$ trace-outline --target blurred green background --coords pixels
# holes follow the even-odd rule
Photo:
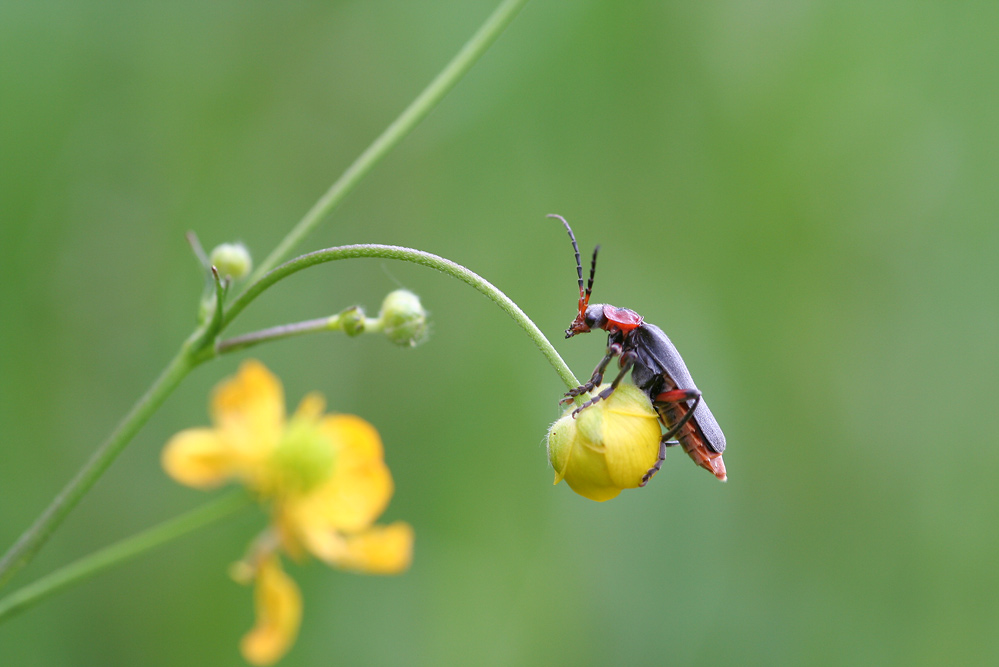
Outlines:
[[[328,314],[358,302],[372,311],[399,284],[419,292],[434,321],[429,343],[409,351],[375,337],[312,336],[253,351],[283,379],[290,404],[314,388],[325,393],[332,409],[362,415],[381,430],[398,490],[384,519],[406,519],[418,530],[414,568],[401,578],[356,577],[314,563],[288,566],[306,596],[302,635],[282,665],[483,664],[996,664],[999,660],[999,495],[996,484],[999,203],[999,4],[935,2],[614,2],[535,0],[434,113],[377,168],[300,250],[364,241],[410,245],[456,260],[494,282],[536,320],[580,378],[589,374],[604,348],[601,336],[561,340],[577,298],[572,257],[564,231],[543,215],[558,211],[571,221],[584,250],[604,244],[594,299],[632,308],[670,333],[726,432],[729,484],[720,484],[676,451],[650,487],[599,505],[552,484],[542,440],[564,386],[508,316],[468,287],[419,266],[376,260],[340,262],[303,272],[272,289],[239,319],[231,333]],[[195,229],[206,246],[242,239],[261,259],[324,190],[443,66],[493,9],[492,1],[254,3],[5,2],[0,4],[0,539],[5,549],[65,483],[151,381],[191,329],[202,284],[183,234]],[[225,576],[264,521],[253,511],[106,573],[0,626],[0,665],[240,665],[237,640],[252,624],[251,593]],[[169,481],[158,466],[159,449],[174,431],[207,423],[207,394],[246,354],[200,367],[167,402],[11,589],[107,543],[206,502],[209,496]]]

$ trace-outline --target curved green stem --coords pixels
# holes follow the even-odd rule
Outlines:
[[[405,247],[376,244],[359,244],[329,248],[303,255],[278,267],[250,286],[230,306],[223,317],[222,328],[226,326],[251,302],[265,290],[285,277],[315,265],[337,260],[364,257],[392,259],[411,262],[435,269],[458,279],[473,287],[496,303],[516,321],[538,347],[569,389],[579,386],[579,382],[551,344],[529,317],[508,297],[485,279],[457,263],[433,254]]]
[[[253,273],[249,282],[255,282],[276,265],[343,200],[356,184],[424,118],[455,85],[498,37],[528,0],[504,0],[450,62],[400,115],[348,168],[341,176],[305,215]]]
[[[52,532],[99,478],[142,426],[191,369],[211,356],[211,343],[224,324],[221,320],[220,282],[215,278],[216,309],[209,324],[197,330],[146,393],[123,419],[115,430],[37,520],[0,559],[0,586],[33,558]],[[254,279],[265,274],[320,222],[367,173],[383,157],[427,115],[504,30],[527,0],[504,0],[455,57],[433,81],[346,171],[280,243],[254,273]],[[192,243],[197,255],[200,247]]]
[[[79,583],[104,570],[126,561],[152,549],[226,517],[250,504],[252,498],[240,490],[178,517],[160,524],[78,560],[16,591],[0,600],[0,622],[7,619],[49,596],[74,584]]]

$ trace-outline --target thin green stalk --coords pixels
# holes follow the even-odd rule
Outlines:
[[[333,316],[320,318],[277,326],[219,341],[215,348],[215,353],[220,355],[248,348],[263,343],[306,334],[341,329],[339,315]]]
[[[354,162],[316,203],[251,275],[250,282],[255,282],[287,256],[293,248],[329,214],[370,170],[406,136],[429,113],[468,71],[505,29],[528,0],[504,0],[451,61],[401,114]]]
[[[227,309],[222,322],[222,328],[228,325],[245,307],[270,286],[292,274],[315,265],[337,260],[364,257],[391,259],[411,262],[435,269],[465,282],[495,302],[517,322],[538,347],[569,389],[579,386],[579,382],[551,344],[529,317],[508,297],[485,279],[457,263],[433,254],[405,247],[376,244],[359,244],[329,248],[303,255],[278,267],[250,286]]]
[[[14,573],[30,561],[47,540],[53,531],[76,505],[166,398],[194,366],[186,344],[168,365],[146,393],[139,400],[111,434],[56,497],[30,528],[26,530],[18,540],[0,560],[0,586],[6,583]]]
[[[252,497],[241,491],[230,494],[185,514],[160,524],[78,560],[20,589],[0,600],[0,621],[6,620],[56,592],[87,579],[106,569],[122,563],[157,547],[224,518],[250,504]]]
[[[163,401],[194,366],[208,358],[203,352],[210,348],[205,345],[221,330],[214,325],[197,330],[146,393],[123,419],[114,431],[36,521],[0,559],[0,588],[18,571],[31,560],[57,526],[88,491]],[[385,155],[426,116],[494,41],[528,0],[504,0],[458,54],[431,83],[347,170],[278,245],[256,271],[254,280],[268,271],[314,228],[370,170]],[[220,284],[216,276],[217,305],[222,306],[218,291]],[[212,324],[218,326],[220,312],[216,311]]]

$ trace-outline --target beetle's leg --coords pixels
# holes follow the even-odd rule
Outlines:
[[[572,416],[574,417],[583,409],[601,400],[606,399],[614,392],[624,377],[634,364],[635,357],[634,353],[629,351],[622,354],[620,360],[620,371],[610,385],[588,401],[574,410]]]
[[[688,400],[694,400],[693,407],[688,408],[683,417],[661,437],[657,461],[644,475],[639,486],[644,487],[661,468],[665,457],[667,447],[679,445],[679,441],[671,440],[691,417],[697,405],[701,399],[701,393],[697,390],[687,390],[677,389],[664,392],[656,396],[655,404],[684,403]]]
[[[686,407],[686,401],[690,400],[694,400],[694,405],[689,407],[681,419],[666,432],[662,439],[667,440],[673,438],[693,415],[695,410],[701,399],[702,394],[699,390],[693,389],[674,389],[660,394],[654,399],[654,403],[658,404],[665,403],[683,403]]]
[[[639,486],[643,488],[660,469],[665,459],[666,452],[666,448],[670,446],[675,446],[681,444],[677,441],[664,437],[660,440],[658,457],[656,463],[645,473]]]
[[[727,477],[721,453],[713,451],[708,443],[696,433],[696,428],[686,434],[681,443],[685,451],[697,465],[706,469],[721,481],[726,481]],[[664,424],[666,425],[665,406],[674,405],[683,405],[685,412],[673,427],[669,429],[669,434],[675,434],[691,417],[700,400],[699,392],[695,390],[682,390],[676,389],[659,394],[654,400],[654,404]],[[694,400],[694,406],[687,408],[686,400]]]
[[[567,392],[559,404],[570,402],[575,397],[593,390],[597,386],[602,382],[604,373],[611,360],[622,353],[622,346],[618,343],[614,343],[608,346],[605,356],[597,366],[588,382]]]

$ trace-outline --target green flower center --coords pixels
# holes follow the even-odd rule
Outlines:
[[[335,463],[335,453],[332,445],[319,429],[317,423],[311,420],[292,420],[276,450],[273,452],[271,462],[275,476],[275,491],[284,494],[303,494],[312,490],[331,476]]]

